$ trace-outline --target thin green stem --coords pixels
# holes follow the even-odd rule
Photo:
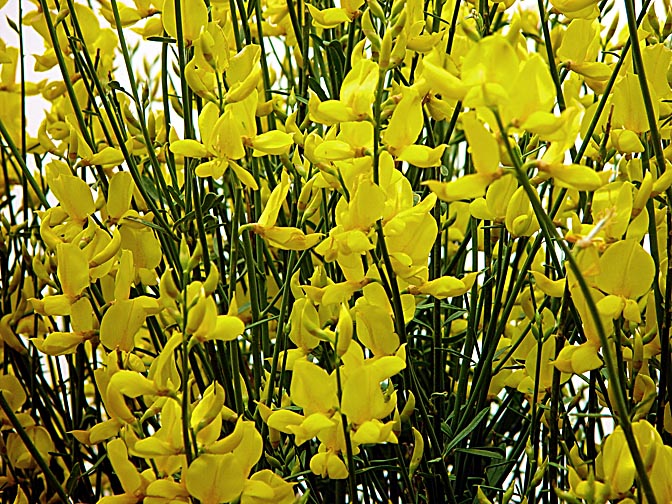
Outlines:
[[[41,188],[33,176],[26,164],[24,158],[13,141],[12,138],[3,121],[0,119],[0,133],[13,155],[16,161],[21,168],[23,175],[28,182],[40,201],[46,210],[51,206],[47,200]]]
[[[14,429],[21,439],[29,452],[39,466],[48,482],[63,502],[68,503],[72,502],[52,471],[49,465],[35,445],[10,406],[5,397],[3,391],[0,391],[0,406]]]
[[[639,42],[635,12],[635,8],[633,0],[625,0],[625,6],[627,18],[628,29],[632,46],[632,55],[635,72],[638,77],[646,112],[648,122],[650,129],[651,141],[658,166],[659,176],[665,169],[666,165],[659,131],[657,123],[658,119],[655,114],[650,90],[646,75]]]
[[[526,192],[539,223],[548,247],[555,247],[554,243],[558,245],[564,254],[567,261],[586,301],[587,307],[595,325],[602,346],[602,350],[609,378],[614,381],[615,417],[623,431],[635,464],[637,474],[648,501],[652,503],[657,502],[632,430],[630,419],[627,414],[627,404],[618,370],[618,364],[612,350],[610,341],[605,331],[592,294],[574,255],[565,242],[562,236],[558,235],[557,230],[553,222],[541,205],[538,194],[532,186],[527,175],[523,169],[522,161],[510,145],[508,134],[496,109],[494,113],[508,153],[513,162],[519,182]]]
[[[256,262],[252,250],[251,238],[250,237],[251,230],[245,230],[241,229],[243,236],[243,248],[248,270],[247,276],[249,284],[249,292],[252,316],[252,321],[257,323],[260,319],[260,304]],[[262,328],[258,323],[252,327],[251,332],[252,339],[251,344],[253,375],[255,387],[254,388],[255,393],[254,399],[259,401],[258,395],[261,389],[262,369],[262,359],[261,348]]]

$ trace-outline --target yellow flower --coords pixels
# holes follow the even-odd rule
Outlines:
[[[180,5],[181,8],[182,34],[184,41],[189,44],[198,39],[202,31],[208,23],[208,11],[206,3],[202,0],[181,0]],[[163,0],[162,19],[166,33],[173,38],[177,38],[178,34],[176,22],[175,0]]]
[[[236,162],[246,156],[245,146],[253,148],[255,156],[286,153],[294,142],[289,134],[276,130],[256,135],[255,114],[259,94],[253,89],[244,99],[228,104],[225,108],[224,113],[220,115],[218,106],[211,102],[205,105],[199,116],[199,129],[201,133],[202,142],[190,139],[173,141],[170,146],[170,151],[178,155],[197,158],[208,158],[212,160],[203,162],[196,167],[196,176],[221,178],[229,166],[247,187],[257,190],[259,186],[253,176]]]
[[[466,134],[476,174],[468,174],[450,182],[429,181],[424,183],[444,201],[452,201],[482,197],[490,184],[501,177],[503,172],[499,166],[499,148],[497,142],[477,118],[475,113],[467,113],[462,116],[463,126]]]
[[[294,227],[286,227],[276,226],[276,222],[280,211],[290,189],[289,175],[283,170],[280,184],[277,185],[272,192],[260,217],[258,222],[251,225],[254,232],[260,235],[269,242],[271,246],[287,250],[305,250],[313,247],[322,240],[322,234],[318,233],[305,234],[302,230]]]

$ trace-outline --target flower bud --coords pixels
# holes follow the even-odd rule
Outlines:
[[[382,42],[372,22],[371,15],[371,10],[366,10],[362,17],[362,30],[367,38],[371,43],[373,52],[380,52]]]
[[[206,296],[210,296],[216,291],[219,281],[219,272],[215,264],[211,262],[211,269],[206,279],[203,284],[203,289]]]
[[[345,304],[341,304],[336,331],[338,335],[337,344],[337,354],[342,357],[347,351],[352,340],[353,332],[353,321],[349,309]]]
[[[212,383],[206,390],[201,400],[193,410],[190,421],[191,427],[197,432],[209,425],[221,412],[222,407],[224,403],[224,388],[218,383]]]
[[[400,420],[403,422],[409,422],[411,417],[414,412],[415,406],[415,397],[412,391],[409,391],[408,398],[400,415]]]
[[[414,438],[414,446],[411,459],[409,466],[409,476],[412,476],[419,465],[422,459],[424,452],[424,440],[421,433],[417,429],[413,427],[412,430]]]
[[[195,305],[189,310],[188,315],[186,329],[186,333],[193,334],[199,327],[203,321],[205,317],[207,304],[207,298],[203,296],[199,298]]]
[[[542,481],[548,465],[548,459],[546,459],[538,468],[535,473],[531,481],[531,488],[538,486]]]
[[[377,0],[370,0],[367,2],[370,10],[373,15],[374,16],[381,20],[385,20],[386,16],[380,4]]]
[[[383,69],[389,68],[390,64],[390,60],[392,48],[392,31],[387,29],[383,37],[380,51],[379,60],[380,67]]]
[[[175,282],[172,274],[172,270],[166,269],[162,275],[160,279],[159,285],[160,297],[163,298],[167,297],[170,298],[175,299],[180,295],[180,291]]]

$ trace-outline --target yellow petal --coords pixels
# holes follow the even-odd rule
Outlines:
[[[618,296],[612,295],[606,296],[597,303],[596,306],[600,314],[604,316],[609,317],[616,319],[620,318],[623,309],[625,305],[625,302],[623,298]]]
[[[89,442],[92,444],[96,444],[111,438],[118,434],[122,424],[118,419],[110,419],[95,425],[90,429],[89,436]]]
[[[287,428],[290,426],[298,426],[304,421],[305,417],[293,411],[281,409],[273,412],[269,417],[267,422],[268,426],[281,432],[288,434],[292,432]]]
[[[83,290],[89,286],[88,262],[85,254],[77,245],[70,243],[62,243],[57,246],[58,270],[57,270],[63,293],[71,298],[75,298],[81,294]]]
[[[544,170],[557,180],[559,187],[566,187],[575,189],[581,191],[594,191],[603,185],[602,180],[597,172],[586,166],[574,164],[567,166],[556,164],[549,166]]]
[[[437,166],[441,166],[441,159],[447,146],[443,144],[435,148],[431,148],[427,146],[413,144],[403,149],[397,157],[398,160],[405,161],[414,166],[425,168]]]
[[[322,239],[323,235],[320,233],[314,233],[306,235],[303,231],[297,228],[289,227],[274,227],[264,230],[263,237],[268,240],[270,245],[285,250],[296,250],[298,251],[310,249],[319,243]]]
[[[71,175],[61,175],[52,178],[49,176],[50,170],[47,170],[47,179],[50,188],[69,216],[78,221],[83,222],[95,211],[95,207],[90,189],[86,182],[78,177]],[[49,167],[54,165],[50,163]]]
[[[350,159],[355,157],[356,151],[350,144],[340,140],[327,140],[317,146],[314,151],[315,156],[326,161],[333,161]]]
[[[599,11],[597,7],[599,1],[595,0],[552,0],[551,3],[557,10],[561,12],[570,19],[577,18],[594,19],[599,15]]]
[[[116,475],[119,479],[124,491],[129,494],[134,494],[142,486],[142,479],[134,464],[129,459],[127,448],[123,440],[119,439],[111,440],[107,445],[107,454]]]
[[[467,113],[462,116],[463,128],[469,144],[469,152],[471,153],[475,169],[480,174],[490,175],[496,173],[499,167],[499,148],[497,143],[492,134],[487,131],[483,125],[477,118],[475,113]]]
[[[110,147],[105,147],[105,148],[90,158],[88,160],[91,165],[99,165],[107,167],[111,167],[116,166],[120,164],[125,160],[124,156],[120,150],[116,148]]]
[[[183,140],[178,140],[170,143],[170,151],[174,154],[187,157],[200,158],[207,157],[210,155],[206,147],[202,143],[192,139],[187,139]]]
[[[383,134],[383,142],[390,147],[392,153],[397,153],[415,142],[422,129],[423,123],[422,104],[422,100],[418,93],[415,89],[405,87],[401,89],[402,97],[395,108],[387,128]]]
[[[290,391],[290,395],[294,403],[303,408],[309,414],[312,412],[319,412],[326,413],[333,410],[338,403],[335,378],[329,375],[325,370],[307,360],[295,362]]]
[[[641,297],[650,289],[655,276],[655,265],[652,258],[636,240],[623,240],[611,245],[604,253],[600,259],[600,273],[596,278],[597,286],[606,293],[634,299]]]
[[[476,279],[477,273],[471,273],[462,280],[448,276],[444,276],[428,282],[414,289],[412,293],[424,294],[428,294],[440,299],[444,299],[448,297],[453,297],[460,296],[468,292]]]
[[[420,464],[421,461],[424,454],[424,439],[421,433],[414,427],[412,427],[412,430],[414,438],[414,446],[411,459],[409,466],[409,475],[412,476],[415,471]]]
[[[207,25],[208,17],[208,10],[206,4],[203,0],[181,0],[182,35],[185,41],[190,42],[194,41],[198,39],[203,28]],[[163,0],[162,19],[165,30],[172,38],[177,38],[177,34],[175,4],[174,0]]]
[[[371,60],[365,58],[354,63],[351,69],[346,75],[341,86],[341,91],[340,95],[341,107],[351,109],[352,115],[356,120],[361,119],[370,115],[372,105],[375,99],[375,92],[379,79],[380,70],[378,64]],[[344,103],[347,107],[342,107]]]
[[[565,289],[566,279],[562,279],[554,281],[550,279],[540,272],[532,271],[532,274],[535,280],[536,285],[543,293],[552,297],[562,297]]]
[[[519,187],[514,194],[507,209],[505,221],[507,229],[515,236],[528,236],[535,232],[539,229],[538,221],[534,213],[529,199],[523,187]]]
[[[153,395],[157,393],[157,387],[154,382],[137,372],[129,370],[120,370],[112,375],[108,386],[113,388],[124,395],[130,397],[135,398],[141,395]]]
[[[493,82],[505,84],[511,81],[518,74],[519,60],[513,48],[505,37],[497,34],[482,39],[474,46],[470,50],[465,57],[463,64],[462,77],[463,82],[468,85],[476,85],[486,82]]]
[[[114,219],[119,219],[129,210],[134,188],[134,183],[130,172],[118,172],[111,176],[108,194],[107,209],[108,215]]]
[[[285,482],[280,476],[267,469],[254,473],[246,483],[241,500],[241,504],[291,504],[295,502],[295,496],[293,488],[293,484]]]
[[[218,504],[235,500],[243,491],[245,479],[242,466],[233,453],[221,455],[202,454],[192,462],[186,472],[186,487],[190,494],[204,504]]]
[[[225,341],[231,341],[237,339],[245,330],[245,324],[241,319],[235,316],[227,315],[219,315],[217,317],[216,328],[212,335],[207,338],[208,340],[213,339]]]
[[[422,184],[427,185],[441,200],[449,202],[466,199],[478,198],[483,196],[491,180],[488,176],[477,173],[463,176],[450,182],[428,181]]]
[[[203,178],[212,177],[215,179],[221,178],[228,167],[228,162],[223,159],[216,159],[214,160],[205,162],[198,165],[195,170],[195,174],[199,177]]]
[[[614,86],[612,103],[614,107],[613,118],[613,125],[616,127],[623,127],[636,133],[641,133],[649,130],[649,126],[643,96],[639,84],[639,80],[636,74],[628,72],[625,76],[618,81]],[[653,100],[654,116],[658,118],[658,100]]]
[[[621,153],[639,153],[644,152],[644,147],[639,137],[635,132],[625,129],[615,129],[611,131],[610,139],[614,147]]]
[[[9,374],[0,375],[0,390],[13,411],[18,411],[24,403],[26,399],[26,395],[21,385],[21,382],[13,375]]]
[[[102,320],[100,328],[100,341],[109,349],[119,349],[125,351],[131,351],[134,347],[134,342],[135,336],[145,322],[146,314],[141,305],[136,299],[115,302],[105,313]]]
[[[342,23],[350,21],[350,19],[346,11],[340,8],[329,8],[321,10],[318,9],[312,5],[307,4],[314,25],[318,27],[327,29],[334,28]]]
[[[267,201],[262,213],[259,218],[258,223],[261,226],[265,228],[269,228],[275,225],[279,213],[290,189],[290,184],[289,177],[286,171],[283,170],[280,182],[273,190]]]
[[[229,164],[231,168],[242,183],[253,190],[258,190],[259,188],[257,183],[255,179],[252,174],[234,162],[230,160]]]
[[[54,356],[70,354],[75,352],[77,348],[84,340],[81,334],[66,332],[55,332],[48,335],[43,341],[38,338],[31,338],[31,342],[33,342],[40,352]]]
[[[621,493],[625,493],[630,489],[633,483],[635,474],[635,466],[629,448],[622,430],[618,426],[614,431],[605,441],[602,448],[602,461],[605,478],[611,485],[614,492]]]
[[[435,93],[440,94],[442,99],[463,100],[469,88],[460,79],[443,68],[426,59],[423,63],[422,77],[426,80],[430,87]]]
[[[315,454],[311,459],[310,464],[311,471],[315,474],[332,479],[344,479],[348,477],[348,470],[345,464],[340,457],[332,452],[323,452]]]
[[[277,130],[273,130],[256,136],[252,141],[252,145],[255,150],[254,156],[260,156],[265,154],[278,155],[287,153],[293,142],[292,136],[284,132]]]

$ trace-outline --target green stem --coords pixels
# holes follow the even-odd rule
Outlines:
[[[247,275],[249,283],[249,292],[252,316],[252,322],[258,322],[260,319],[259,315],[260,307],[259,292],[256,262],[253,255],[250,235],[253,231],[249,230],[245,231],[241,229],[243,236],[243,248],[248,270]],[[252,339],[251,347],[254,383],[254,399],[259,400],[258,394],[261,389],[262,378],[261,331],[262,327],[256,323],[251,330]]]
[[[111,0],[112,11],[114,16],[117,33],[119,39],[127,75],[139,119],[140,126],[152,169],[158,174],[162,173],[160,163],[156,155],[147,125],[147,119],[142,102],[141,102],[129,52],[121,22],[117,1]],[[93,80],[104,103],[108,101],[104,99],[105,94],[94,70],[91,74]],[[174,217],[177,214],[168,192],[164,189],[164,193],[167,197],[168,202]],[[75,12],[72,0],[68,0],[71,10],[71,14]],[[90,64],[90,58],[87,51],[83,51],[85,58],[89,61],[89,65],[93,68]],[[169,117],[169,108],[165,108],[165,116]],[[167,73],[164,68],[162,75]],[[118,140],[121,145],[122,142]]]
[[[538,6],[545,48],[546,48],[547,58],[551,75],[556,91],[558,106],[561,112],[566,108],[560,77],[555,62],[555,56],[551,41],[551,37],[547,21],[547,14],[543,0],[538,0]]]
[[[68,503],[72,502],[45,460],[34,444],[17,417],[4,396],[4,392],[0,390],[0,406],[12,425],[15,431],[19,436],[30,453],[44,474],[46,479],[63,502]]]
[[[602,113],[607,103],[611,96],[611,91],[616,81],[631,45],[631,39],[627,39],[625,44],[615,65],[611,75],[606,85],[594,114],[587,129],[582,142],[576,154],[573,157],[573,163],[579,163],[589,145],[596,127],[599,122]],[[646,9],[652,0],[645,0],[643,6],[643,10],[636,21],[636,27],[640,24],[644,17]],[[564,188],[562,194],[567,191]],[[564,197],[563,195],[558,201]]]
[[[597,331],[602,346],[602,350],[609,378],[614,382],[615,411],[615,418],[623,431],[636,467],[637,474],[642,485],[648,501],[652,503],[657,502],[633,433],[630,419],[627,414],[627,403],[624,395],[616,360],[612,352],[611,345],[603,326],[602,322],[590,289],[574,256],[562,237],[558,233],[553,222],[541,205],[538,194],[532,186],[527,175],[523,169],[522,161],[510,144],[507,132],[497,111],[493,110],[501,134],[510,158],[513,162],[519,182],[524,189],[530,201],[541,228],[542,233],[549,248],[554,247],[554,242],[560,247],[578,283]]]
[[[373,147],[374,151],[373,162],[373,180],[375,184],[379,184],[379,180],[380,146],[380,137],[382,128],[381,119],[381,112],[382,100],[386,71],[380,68],[378,79],[373,112],[374,124],[374,143]]]
[[[36,194],[42,205],[47,209],[51,206],[48,202],[41,188],[31,173],[25,162],[23,157],[17,147],[14,143],[3,121],[0,119],[0,133],[5,141],[17,162],[18,162],[24,176]]]
[[[268,389],[268,393],[265,399],[265,405],[270,406],[273,396],[275,386],[276,374],[278,370],[280,352],[286,349],[285,326],[291,298],[291,289],[289,285],[292,277],[295,272],[297,252],[291,250],[289,257],[286,275],[284,283],[279,316],[277,321],[276,338],[271,365],[270,378],[270,383]]]
[[[356,469],[353,452],[352,442],[348,425],[348,421],[347,417],[344,413],[340,413],[344,438],[346,447],[346,454],[348,466],[348,475],[349,489],[351,501],[356,500],[357,496]],[[337,386],[337,393],[339,404],[341,404],[342,396],[342,390],[341,367],[339,362],[335,362],[335,366]],[[338,359],[335,353],[334,356]]]
[[[634,70],[638,77],[650,130],[651,140],[659,170],[658,176],[665,170],[665,160],[657,123],[658,119],[655,114],[651,94],[645,72],[637,31],[637,26],[635,14],[635,9],[633,0],[625,0],[628,29],[632,46],[632,55],[634,66]]]

